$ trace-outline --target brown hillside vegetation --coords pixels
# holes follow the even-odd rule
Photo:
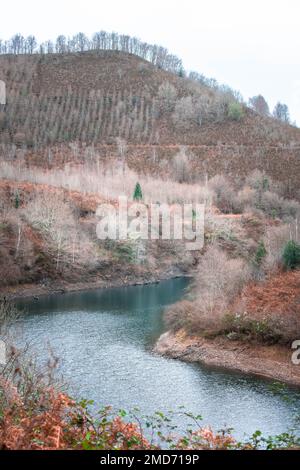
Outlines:
[[[237,310],[247,312],[249,315],[262,318],[266,315],[281,315],[285,317],[299,314],[300,306],[300,270],[283,273],[278,273],[277,275],[271,276],[264,283],[258,284],[252,284],[246,287],[242,294],[241,298],[237,302],[233,310]]]
[[[158,341],[154,351],[172,358],[201,363],[265,377],[300,386],[300,370],[291,360],[291,345],[300,335],[300,187],[300,129],[291,125],[287,106],[278,102],[272,117],[265,99],[259,94],[251,102],[259,101],[261,111],[249,101],[249,108],[238,91],[196,72],[185,73],[181,60],[162,47],[145,43],[133,37],[100,31],[90,39],[81,32],[71,38],[60,35],[56,40],[38,44],[33,36],[14,35],[9,41],[0,40],[0,79],[6,85],[6,104],[1,83],[0,130],[0,333],[15,323],[18,313],[10,301],[24,296],[61,295],[68,291],[157,283],[165,279],[188,276],[191,280],[180,301],[166,308],[164,315],[167,331]],[[57,357],[51,354],[43,371],[31,357],[31,346],[16,348],[5,339],[8,363],[0,369],[0,449],[10,450],[111,449],[123,450],[173,448],[185,450],[257,448],[261,445],[275,448],[299,445],[299,439],[288,434],[263,440],[258,431],[247,443],[237,443],[227,429],[215,433],[209,428],[198,427],[178,437],[170,419],[158,411],[153,418],[121,410],[117,416],[108,406],[96,415],[89,411],[89,401],[75,402],[59,391],[56,376]],[[200,418],[183,411],[196,425]],[[89,346],[87,362],[94,353]]]
[[[175,276],[188,271],[194,262],[194,256],[183,249],[184,241],[140,241],[127,240],[123,242],[111,240],[98,240],[96,233],[96,225],[99,220],[96,216],[96,210],[101,203],[117,204],[115,200],[105,198],[99,194],[85,193],[42,184],[1,180],[0,185],[0,290],[7,293],[16,291],[21,292],[26,285],[35,284],[37,289],[42,288],[42,292],[63,288],[69,289],[84,286],[124,285],[128,284],[154,282],[162,278]]]
[[[91,158],[109,159],[113,156],[124,158],[133,169],[139,172],[162,173],[169,171],[172,162],[182,145],[187,146],[190,172],[196,178],[221,174],[243,177],[256,168],[263,170],[276,179],[283,182],[291,195],[296,192],[300,167],[300,130],[267,117],[262,117],[245,107],[239,121],[231,120],[227,112],[231,103],[235,101],[232,95],[158,68],[143,59],[128,53],[113,51],[98,51],[73,54],[23,55],[0,55],[0,79],[7,83],[7,104],[2,110],[0,117],[1,159],[24,159],[28,162],[49,166],[76,160],[82,161]],[[76,147],[70,143],[79,143]]]

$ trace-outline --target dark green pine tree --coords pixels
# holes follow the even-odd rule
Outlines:
[[[14,204],[16,209],[18,209],[20,206],[20,197],[18,191],[15,195],[15,197]]]
[[[133,198],[135,201],[139,201],[143,199],[143,196],[141,187],[139,182],[136,183],[138,184],[136,184],[133,196]]]
[[[294,241],[289,241],[286,245],[284,249],[283,256],[283,261],[285,268],[289,270],[294,269],[295,269],[300,266],[300,245]]]
[[[257,249],[255,257],[255,263],[257,266],[261,266],[263,261],[267,255],[267,251],[263,241],[260,241],[260,242]]]

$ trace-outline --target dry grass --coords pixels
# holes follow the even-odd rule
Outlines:
[[[3,161],[0,165],[0,173],[3,178],[16,181],[25,181],[35,183],[45,184],[56,187],[79,191],[84,194],[98,194],[109,200],[117,198],[122,195],[125,195],[132,200],[133,193],[136,184],[138,180],[141,185],[144,197],[146,203],[156,202],[173,204],[174,203],[186,203],[193,202],[204,203],[209,206],[212,201],[213,194],[206,186],[202,186],[198,184],[183,184],[177,183],[170,179],[162,179],[144,175],[140,175],[126,167],[124,171],[120,163],[109,168],[101,164],[93,166],[87,165],[76,166],[66,165],[64,169],[42,170],[35,167],[27,168],[24,166],[17,166]]]

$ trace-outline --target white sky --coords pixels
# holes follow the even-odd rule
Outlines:
[[[72,35],[80,31],[90,35],[102,29],[136,36],[149,43],[158,43],[182,58],[185,68],[189,70],[193,69],[241,91],[246,101],[251,96],[260,93],[264,95],[272,109],[278,100],[288,104],[291,116],[300,126],[300,0],[294,0],[147,0],[47,0],[11,0],[2,4],[0,10],[1,38],[6,39],[18,32],[24,35],[33,34],[41,41],[54,38],[59,34]]]

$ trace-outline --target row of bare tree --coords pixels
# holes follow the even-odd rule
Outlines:
[[[16,34],[9,40],[4,41],[0,39],[0,54],[46,54],[57,53],[62,54],[66,53],[83,52],[91,50],[96,51],[107,50],[127,52],[138,56],[150,62],[157,67],[177,74],[181,76],[186,76],[181,59],[174,55],[169,53],[166,48],[156,45],[151,45],[136,38],[112,32],[101,31],[96,33],[90,38],[81,32],[70,38],[60,34],[55,41],[49,41],[39,44],[35,36],[31,35],[25,38],[20,34]],[[219,84],[214,78],[209,78],[197,72],[193,71],[189,73],[188,78],[193,81],[214,89],[242,103],[243,99],[240,93],[226,85]],[[249,101],[249,106],[257,113],[264,116],[271,116],[268,104],[262,95],[253,96]],[[287,123],[291,123],[288,106],[286,104],[278,102],[275,107],[272,116],[281,121]]]
[[[35,36],[31,35],[25,38],[20,34],[16,34],[9,40],[4,41],[0,39],[0,54],[32,54],[37,53],[41,54],[56,53],[84,52],[91,50],[107,50],[120,51],[134,54],[150,62],[156,66],[165,70],[180,74],[184,74],[182,62],[177,56],[170,54],[166,48],[156,45],[151,45],[138,39],[138,38],[120,34],[113,32],[100,31],[95,33],[91,39],[81,32],[70,38],[63,35],[59,35],[54,42],[50,40],[39,44]]]

